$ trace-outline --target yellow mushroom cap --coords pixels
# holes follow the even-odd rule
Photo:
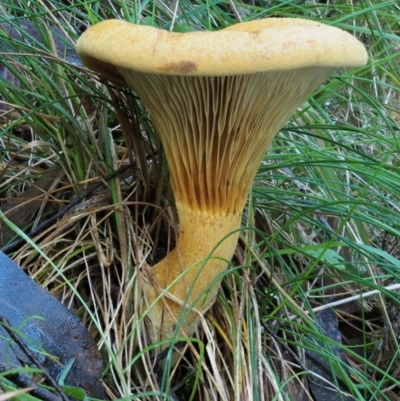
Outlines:
[[[147,26],[137,25],[119,20],[106,20],[86,30],[77,42],[77,52],[86,66],[112,80],[123,83],[124,79],[118,72],[117,67],[143,72],[156,74],[202,76],[223,76],[248,74],[265,71],[279,71],[312,66],[329,67],[349,67],[365,65],[367,58],[366,49],[356,38],[340,29],[309,20],[286,18],[270,18],[238,24],[218,31],[202,31],[182,33],[176,33]]]

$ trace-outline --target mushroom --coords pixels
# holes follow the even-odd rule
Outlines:
[[[149,112],[156,130],[160,137],[167,158],[180,226],[176,247],[161,261],[151,268],[149,276],[143,287],[143,298],[146,305],[153,307],[146,311],[151,342],[172,338],[177,331],[176,324],[179,319],[179,328],[188,336],[193,334],[199,319],[199,313],[204,313],[213,303],[222,277],[235,251],[242,214],[252,182],[264,155],[274,137],[305,99],[325,80],[333,68],[363,66],[367,60],[366,50],[358,40],[342,30],[316,22],[301,19],[271,18],[242,23],[214,32],[174,33],[148,26],[137,25],[118,20],[104,21],[86,30],[77,43],[77,52],[86,66],[108,79],[127,86],[136,92]]]

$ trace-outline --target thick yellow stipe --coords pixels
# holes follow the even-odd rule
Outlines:
[[[179,326],[183,331],[177,331],[180,337],[184,331],[188,337],[193,334],[198,317],[196,312],[192,312],[183,320],[182,316],[187,313],[184,309],[193,307],[198,311],[203,312],[210,307],[215,298],[220,282],[220,274],[224,272],[235,251],[238,238],[237,230],[240,226],[241,218],[240,214],[232,215],[217,215],[207,212],[191,210],[182,205],[177,205],[181,229],[176,248],[151,269],[150,282],[144,283],[144,294],[145,304],[149,307],[168,286],[168,293],[149,310],[147,319],[149,336],[152,342],[173,337],[177,320],[181,312]],[[177,279],[175,284],[169,285]],[[212,282],[212,287],[208,288]],[[174,301],[171,297],[179,301]]]

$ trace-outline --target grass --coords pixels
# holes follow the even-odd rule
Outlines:
[[[20,18],[31,20],[41,34],[34,41],[23,28],[24,39],[14,41],[0,32],[2,42],[8,46],[1,61],[16,78],[2,78],[0,124],[0,206],[3,211],[11,204],[17,211],[18,218],[12,221],[26,232],[58,212],[94,183],[99,186],[65,215],[13,251],[11,255],[35,280],[74,310],[95,338],[108,363],[105,376],[108,397],[129,399],[226,400],[294,400],[319,398],[309,381],[319,372],[312,363],[316,355],[323,355],[329,371],[335,372],[336,400],[345,399],[345,392],[358,400],[398,400],[400,384],[399,348],[400,304],[396,284],[400,284],[400,191],[399,187],[400,161],[400,72],[399,7],[395,1],[224,1],[137,2],[43,1],[5,0],[0,9],[3,19]],[[356,70],[334,72],[328,81],[307,101],[276,138],[257,175],[244,215],[239,245],[230,270],[225,275],[218,300],[202,322],[197,338],[186,343],[184,358],[178,365],[150,374],[146,387],[136,381],[133,360],[149,354],[135,352],[134,344],[143,327],[137,310],[140,291],[140,268],[159,259],[174,242],[175,222],[166,163],[150,120],[134,95],[116,87],[111,97],[105,85],[84,68],[62,61],[69,53],[54,55],[55,43],[65,37],[75,42],[79,26],[114,17],[178,30],[222,28],[239,21],[273,16],[313,18],[346,30],[360,38],[368,48],[370,58],[367,66]],[[331,332],[322,329],[323,321],[316,308],[327,308],[339,299],[345,303],[334,307]],[[9,382],[0,374],[2,389],[13,390]],[[118,105],[128,105],[132,113],[118,111]],[[121,167],[133,165],[120,174],[111,175]],[[52,36],[46,26],[61,29]],[[149,373],[153,367],[145,360]]]

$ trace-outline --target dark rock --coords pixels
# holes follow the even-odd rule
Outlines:
[[[85,390],[88,396],[98,398],[104,398],[103,388],[100,379],[103,369],[103,360],[95,343],[88,332],[76,316],[63,305],[31,279],[9,258],[4,253],[0,252],[0,316],[8,321],[12,329],[30,349],[40,363],[57,382],[66,366],[73,361],[72,367],[65,380],[65,385],[79,387]],[[11,340],[6,329],[0,324],[0,361],[15,367],[33,364],[16,343]]]

